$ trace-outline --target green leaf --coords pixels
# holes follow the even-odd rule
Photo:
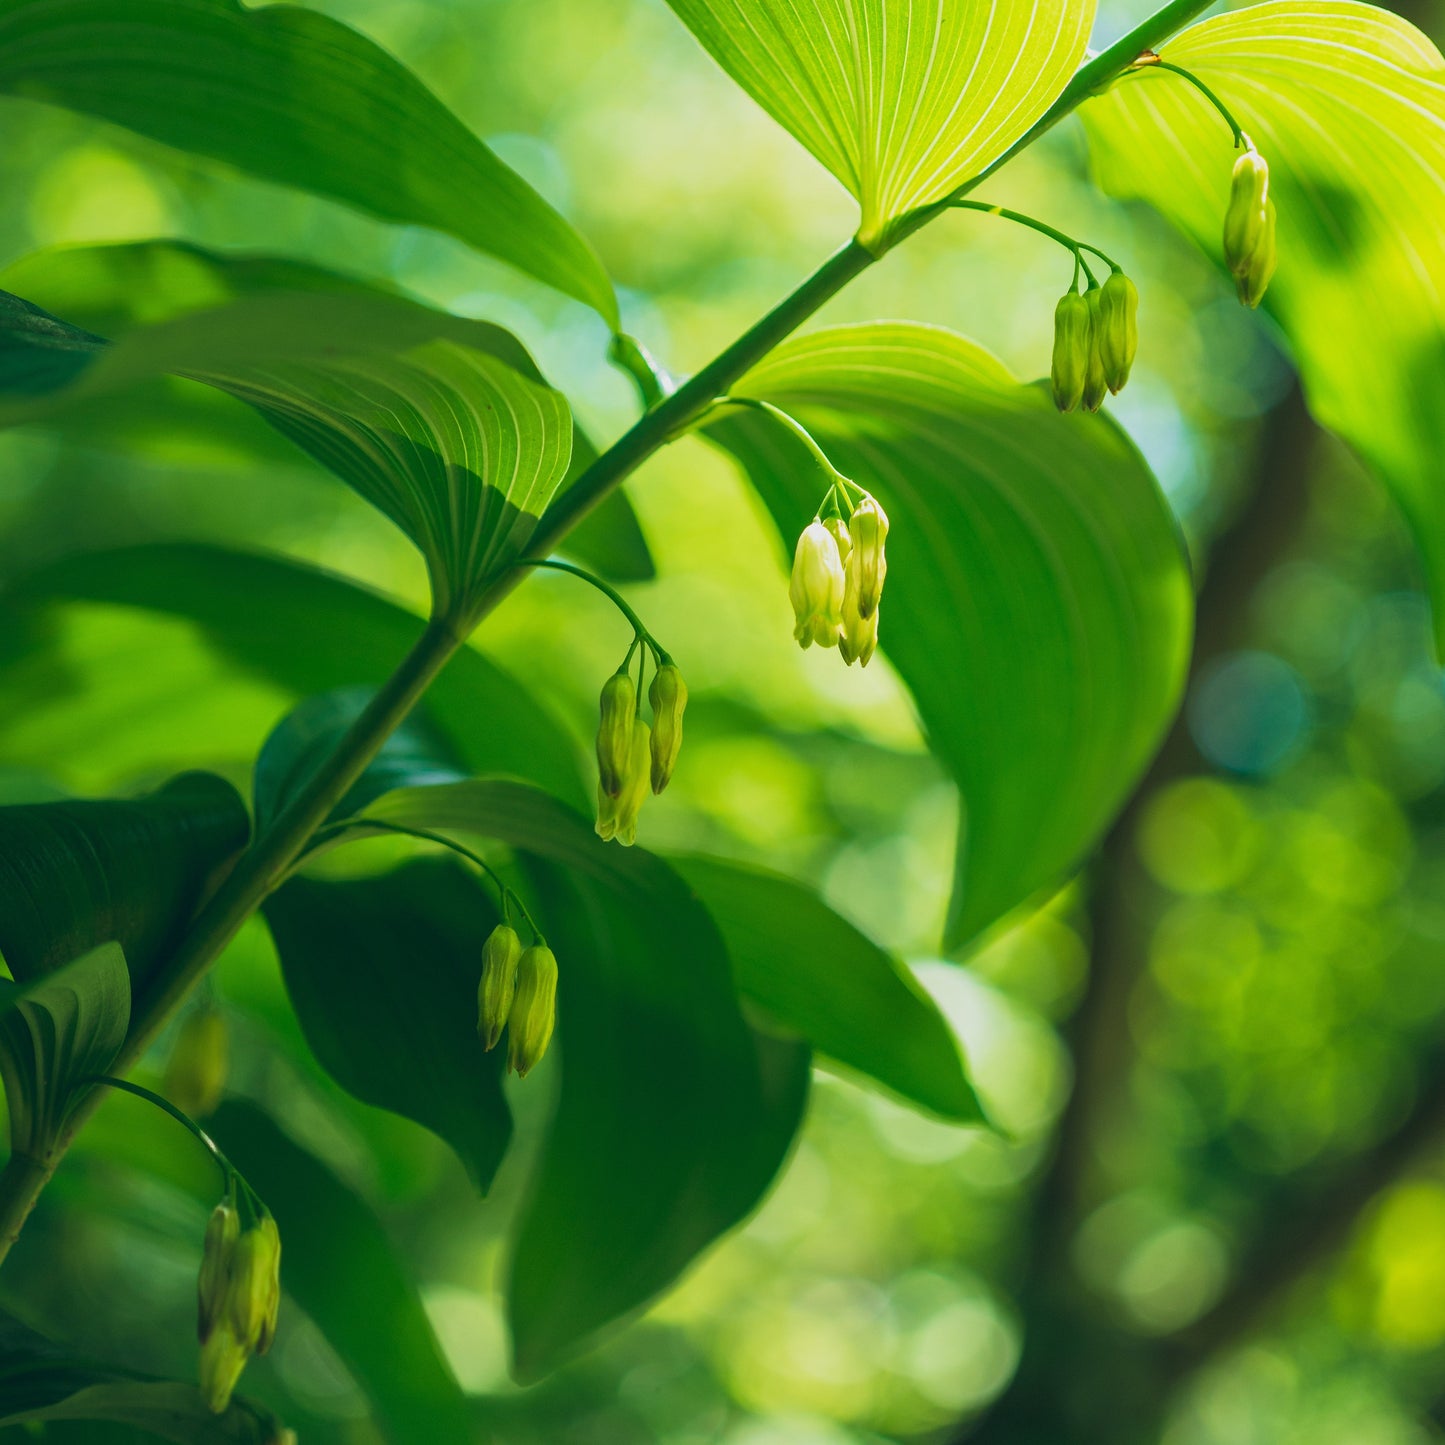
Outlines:
[[[254,805],[258,832],[264,831],[330,756],[375,695],[370,688],[340,688],[304,700],[278,724],[263,745],[257,759],[254,783]],[[392,732],[366,770],[332,812],[334,818],[357,813],[381,794],[404,786],[424,786],[463,780],[465,776],[446,742],[429,724],[424,713],[418,711],[406,719]]]
[[[107,1071],[124,1043],[129,1023],[131,990],[124,952],[117,942],[104,943],[59,968],[23,984],[0,979],[0,1075],[9,1111],[11,1151],[45,1160],[68,1117],[81,1079]]]
[[[866,245],[886,237],[891,222],[919,207],[938,201],[1005,151],[1050,107],[1083,58],[1094,15],[1094,0],[1050,0],[1000,5],[988,0],[881,0],[794,4],[779,0],[667,0],[712,56],[754,99],[813,153],[859,200],[863,214],[859,235]]]
[[[135,993],[140,994],[155,964],[182,933],[213,879],[244,845],[250,828],[246,809],[231,784],[206,773],[184,773],[150,795],[134,800],[69,801],[0,807],[0,951],[16,980],[33,981],[102,943],[114,941],[124,949]]]
[[[346,202],[383,219],[440,229],[593,306],[616,331],[618,305],[610,282],[588,243],[524,181],[489,150],[404,66],[361,34],[326,16],[290,4],[249,8],[230,0],[4,0],[0,5],[0,91],[95,115],[184,150],[220,160],[256,176]]]
[[[476,1032],[477,996],[483,945],[500,918],[488,895],[453,862],[418,862],[381,877],[345,882],[290,881],[264,905],[290,996],[310,1048],[328,1073],[355,1098],[413,1119],[443,1138],[458,1154],[477,1188],[489,1189],[511,1136],[511,1117],[500,1086],[505,1051],[485,1052]]]
[[[40,767],[104,766],[120,774],[161,766],[172,758],[248,758],[288,704],[319,689],[381,684],[415,641],[422,621],[381,596],[335,575],[285,558],[190,544],[144,546],[69,558],[31,575],[0,607],[0,687],[9,705],[0,719],[0,751],[10,763]],[[524,777],[580,805],[585,802],[574,744],[554,719],[509,675],[468,645],[456,653],[427,694],[427,715],[467,773],[496,772]]]
[[[1284,331],[1314,416],[1350,444],[1395,494],[1424,557],[1434,603],[1438,644],[1445,652],[1445,491],[1439,484],[1439,457],[1445,445],[1445,297],[1439,285],[1445,260],[1445,61],[1430,40],[1398,15],[1345,0],[1288,0],[1234,11],[1202,22],[1171,40],[1162,52],[1215,90],[1268,161],[1278,221],[1278,268],[1263,303]],[[1234,155],[1226,123],[1183,79],[1146,69],[1126,78],[1082,110],[1100,183],[1116,195],[1145,198],[1222,263],[1222,226]]]
[[[753,1208],[779,1167],[801,1117],[808,1072],[807,1049],[751,1035],[738,1009],[722,940],[707,913],[671,869],[644,851],[601,844],[587,821],[536,790],[510,782],[482,781],[391,793],[371,806],[367,815],[449,833],[497,838],[528,857],[536,873],[540,922],[559,960],[558,1025],[562,1080],[557,1108],[515,1246],[508,1285],[517,1375],[528,1380],[553,1367],[595,1331],[635,1309],[672,1282],[699,1251]]]
[[[823,1055],[878,1082],[904,1098],[949,1119],[967,1123],[983,1123],[985,1117],[965,1071],[957,1041],[934,1002],[903,967],[805,887],[786,877],[709,857],[672,857],[668,860],[701,899],[724,936],[737,988],[779,1023],[805,1037]]]
[[[127,1370],[99,1364],[75,1355],[37,1334],[6,1313],[0,1311],[0,1427],[30,1422],[104,1421],[136,1426],[177,1445],[280,1445],[281,1424],[268,1410],[236,1397],[222,1415],[212,1414],[195,1385],[160,1380]]]
[[[283,1285],[316,1324],[372,1402],[385,1438],[398,1442],[444,1442],[465,1445],[478,1439],[467,1401],[445,1361],[414,1284],[373,1211],[316,1158],[289,1139],[265,1114],[249,1104],[230,1100],[208,1122],[209,1131],[274,1213],[283,1243]]]
[[[220,253],[174,239],[92,246],[60,246],[32,253],[0,271],[0,285],[29,297],[54,316],[65,316],[94,335],[89,343],[72,337],[65,344],[79,353],[71,369],[84,367],[100,337],[111,338],[194,311],[214,308],[247,296],[271,292],[315,292],[396,297],[401,293],[312,263],[261,253]],[[191,440],[213,453],[219,441],[243,465],[296,459],[290,444],[227,399],[187,383],[174,382],[95,401],[65,413],[65,434],[93,446],[121,446],[135,454],[156,447],[164,457],[174,455],[178,439]],[[564,550],[594,569],[620,581],[649,580],[656,572],[635,514],[623,490],[614,490],[568,537]],[[532,382],[546,382],[519,342],[506,349],[507,332],[490,328],[495,354]],[[562,485],[564,490],[597,454],[575,425],[571,467]],[[0,351],[0,396],[27,377],[7,378]],[[47,381],[43,372],[37,388],[48,391],[72,378],[65,372]],[[0,319],[0,348],[11,338]]]
[[[13,397],[0,406],[0,425],[49,420],[72,404],[110,395],[169,374],[202,381],[254,406],[271,425],[331,470],[403,530],[427,562],[436,612],[463,631],[471,626],[478,597],[521,551],[569,466],[572,442],[571,416],[563,396],[516,369],[532,365],[517,340],[499,327],[459,319],[386,295],[267,293],[135,331],[102,350],[72,384],[42,396]],[[27,330],[18,339],[39,352],[38,366],[49,366],[52,349],[37,347]]]
[[[785,344],[734,389],[782,407],[807,425],[840,470],[877,495],[891,518],[888,579],[881,615],[881,644],[915,699],[930,744],[960,785],[964,807],[949,937],[963,943],[1077,865],[1132,790],[1176,710],[1187,662],[1193,604],[1186,562],[1173,518],[1148,469],[1125,435],[1105,418],[1057,414],[1042,387],[1020,385],[989,353],[948,331],[911,324],[875,323],[823,331]],[[709,429],[742,463],[766,500],[789,547],[821,502],[817,470],[792,433],[762,413],[737,410]]]

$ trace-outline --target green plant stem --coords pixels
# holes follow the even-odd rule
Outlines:
[[[756,409],[772,417],[794,434],[811,454],[834,486],[841,482],[845,488],[862,493],[858,487],[836,469],[821,447],[804,426],[784,410],[762,399],[744,396],[728,395],[717,400],[705,411],[704,416],[732,407]]]
[[[608,597],[633,627],[636,637],[646,642],[653,652],[664,658],[668,656],[644,625],[635,611],[610,584],[580,566],[558,559],[523,559],[511,565],[520,568],[532,568],[558,571],[580,578]]]
[[[1147,65],[1139,68],[1161,70],[1180,76],[1198,91],[1222,117],[1230,128],[1236,149],[1247,147],[1251,143],[1231,113],[1214,91],[1195,75],[1187,69],[1161,59],[1150,60]]]
[[[855,239],[842,247],[785,299],[684,384],[661,400],[600,457],[547,509],[530,541],[531,550],[549,553],[629,475],[664,445],[687,431],[717,398],[728,393],[741,376],[889,249],[944,212],[1093,95],[1115,81],[1145,50],[1152,50],[1209,5],[1212,0],[1170,0],[1136,28],[1083,65],[1044,116],[997,159],[942,200],[899,219],[876,252]],[[176,1007],[272,889],[458,647],[461,637],[448,626],[433,622],[305,789],[249,849],[195,920],[159,987],[133,1007],[131,1034],[113,1067],[122,1074],[136,1063]],[[67,1147],[99,1102],[94,1088],[79,1103],[50,1157],[42,1161],[14,1155],[0,1174],[0,1263]],[[526,569],[508,568],[481,595],[466,621],[470,631],[518,586]]]
[[[952,209],[965,209],[996,216],[1031,229],[1052,239],[1069,251],[1083,264],[1079,252],[1088,251],[1102,259],[1115,271],[1122,271],[1122,266],[1097,247],[1080,241],[1053,227],[1026,214],[986,202],[976,201],[960,198],[951,203]]]
[[[106,1087],[128,1093],[151,1104],[179,1123],[205,1147],[221,1171],[224,1186],[229,1189],[233,1176],[239,1177],[238,1172],[212,1138],[192,1119],[162,1096],[144,1087],[122,1079],[107,1075],[89,1075],[77,1080],[77,1086],[89,1084]]]

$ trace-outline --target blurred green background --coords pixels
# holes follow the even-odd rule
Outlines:
[[[792,645],[782,544],[730,464],[692,439],[669,449],[628,486],[660,571],[627,595],[684,668],[692,689],[688,746],[673,787],[643,815],[644,844],[748,858],[813,881],[837,909],[910,961],[948,1014],[1006,1139],[934,1122],[846,1079],[819,1074],[801,1144],[763,1209],[642,1318],[543,1384],[514,1387],[495,1287],[501,1244],[547,1100],[547,1068],[513,1096],[521,1140],[485,1203],[437,1139],[340,1094],[306,1055],[264,929],[249,928],[216,973],[233,1040],[232,1093],[258,1103],[373,1207],[419,1285],[432,1326],[488,1437],[505,1445],[842,1445],[871,1441],[1144,1442],[1178,1445],[1408,1445],[1445,1436],[1445,1194],[1445,1159],[1429,1147],[1445,1117],[1445,699],[1415,565],[1396,513],[1347,452],[1311,426],[1268,320],[1240,310],[1220,275],[1147,213],[1111,206],[1090,190],[1082,134],[1072,121],[983,192],[1101,244],[1139,279],[1142,341],[1135,382],[1113,407],[1154,466],[1188,535],[1201,588],[1198,654],[1187,706],[1149,779],[1085,876],[967,960],[937,956],[958,806],[884,660],[862,673]],[[391,48],[594,241],[623,291],[624,321],[672,371],[696,369],[852,231],[853,202],[708,61],[660,0],[330,0],[317,5]],[[167,236],[304,258],[390,281],[433,303],[514,328],[597,437],[614,437],[636,413],[629,382],[601,362],[607,336],[595,315],[438,235],[377,224],[323,201],[235,177],[109,127],[23,101],[4,102],[0,265],[45,246]],[[381,517],[302,457],[260,473],[225,445],[153,434],[126,455],[32,433],[0,436],[0,579],[96,547],[178,537],[268,547],[342,571],[421,607],[422,565]],[[115,1098],[82,1138],[6,1269],[0,1301],[101,1358],[189,1378],[195,1265],[214,1180],[192,1143],[141,1103]],[[241,778],[287,697],[222,669],[184,624],[114,607],[74,606],[45,655],[8,660],[19,705],[0,706],[0,790],[133,790],[187,765]],[[1070,280],[1062,251],[993,219],[964,213],[926,230],[832,303],[822,319],[914,318],[952,326],[995,350],[1024,379],[1046,371],[1054,301]],[[487,624],[481,647],[529,683],[586,748],[597,686],[628,640],[613,610],[563,577],[536,576]],[[317,1443],[379,1440],[366,1400],[315,1326],[288,1300],[275,1352],[249,1369],[244,1386]],[[86,705],[87,660],[120,652],[175,679],[161,719],[153,685],[135,710]],[[1099,39],[1120,34],[1145,7],[1105,5]],[[139,1439],[86,1426],[52,1428],[47,1440]]]

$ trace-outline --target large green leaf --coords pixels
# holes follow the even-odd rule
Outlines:
[[[534,789],[508,782],[484,781],[395,792],[373,803],[366,816],[503,841],[533,861],[540,898],[540,921],[559,960],[558,1027],[563,1079],[557,1109],[516,1241],[508,1293],[517,1372],[528,1379],[550,1368],[594,1331],[639,1306],[672,1281],[703,1247],[749,1212],[772,1180],[798,1125],[806,1089],[808,1050],[752,1035],[743,1021],[731,983],[724,943],[706,912],[669,867],[642,850],[604,846],[585,819]]]
[[[274,1213],[283,1243],[283,1286],[316,1324],[372,1402],[385,1438],[394,1445],[436,1441],[465,1445],[478,1439],[465,1397],[445,1361],[414,1284],[373,1211],[314,1156],[289,1139],[265,1114],[249,1104],[230,1100],[208,1122],[209,1131]]]
[[[789,878],[714,858],[691,855],[668,860],[700,897],[724,936],[737,988],[780,1023],[806,1037],[817,1051],[944,1117],[962,1122],[981,1123],[985,1117],[965,1072],[957,1040],[932,999],[895,960],[825,904],[815,893]]]
[[[105,1421],[136,1426],[177,1445],[279,1445],[283,1428],[269,1411],[237,1397],[221,1415],[212,1414],[195,1385],[160,1380],[79,1357],[37,1334],[6,1313],[0,1312],[0,1426],[57,1421]]]
[[[216,252],[174,239],[106,245],[52,247],[27,255],[0,272],[0,285],[98,336],[110,338],[190,312],[214,308],[246,296],[270,292],[315,292],[397,296],[395,291],[311,263],[263,253]],[[66,410],[65,435],[85,446],[122,446],[134,455],[152,450],[166,458],[188,444],[210,456],[229,455],[242,467],[297,460],[292,446],[248,411],[210,389],[172,380]],[[647,580],[656,574],[644,537],[624,491],[616,490],[567,537],[565,551],[606,575],[621,580]],[[540,385],[545,380],[523,347],[495,327],[488,332],[498,357]],[[88,363],[93,342],[66,334],[58,343],[72,355],[54,357],[54,365],[74,371]],[[574,428],[571,469],[563,482],[564,490],[597,455],[587,438]],[[38,382],[23,374],[14,380],[48,390],[69,378],[64,373],[47,382],[44,370]],[[54,327],[53,319],[15,316],[14,326]],[[0,396],[12,387],[0,369]],[[0,324],[0,348],[10,338]],[[31,370],[35,370],[35,352],[27,347]]]
[[[1211,18],[1174,38],[1163,49],[1165,59],[1190,69],[1217,92],[1268,160],[1278,220],[1278,269],[1263,304],[1280,323],[1299,368],[1312,413],[1352,445],[1395,494],[1423,552],[1434,598],[1437,636],[1445,649],[1445,491],[1439,484],[1439,460],[1445,437],[1445,59],[1425,36],[1396,14],[1346,0],[1283,0]],[[1130,75],[1082,110],[1100,182],[1114,194],[1145,198],[1218,258],[1233,155],[1229,131],[1216,112],[1178,76],[1147,69]]]
[[[931,745],[958,781],[965,802],[949,936],[963,942],[1077,865],[1132,789],[1176,709],[1185,672],[1192,610],[1187,564],[1172,516],[1151,474],[1125,435],[1105,418],[1057,414],[1042,387],[1020,385],[990,354],[951,332],[917,325],[878,323],[827,330],[787,343],[745,378],[737,391],[768,400],[804,421],[840,469],[878,496],[892,519],[880,643],[912,692]],[[820,503],[818,472],[791,432],[750,410],[711,428],[744,464],[790,543]]]
[[[1061,92],[1083,56],[1095,13],[1093,0],[1048,0],[1003,4],[977,0],[667,0],[722,67],[845,184],[863,208],[860,236],[867,244],[886,236],[889,224],[912,210],[940,199],[1001,154],[1037,121]]]
[[[188,772],[150,795],[134,800],[67,801],[0,807],[0,951],[15,978],[28,983],[102,943],[115,941],[124,949],[135,993],[140,993],[154,965],[183,931],[212,880],[246,842],[250,825],[246,809],[230,783],[209,774]]]
[[[500,1087],[504,1050],[485,1051],[476,1031],[477,992],[483,946],[499,917],[487,894],[450,862],[419,862],[379,878],[336,883],[296,878],[268,900],[265,909],[293,1005],[313,1053],[331,1076],[354,1097],[413,1119],[448,1141],[480,1190],[489,1188],[510,1139],[511,1117]]]
[[[130,982],[123,950],[114,942],[104,943],[59,968],[22,984],[0,979],[0,1075],[9,1112],[11,1151],[44,1161],[69,1116],[82,1080],[109,1069],[126,1038],[130,1015]]]
[[[616,330],[618,309],[611,284],[587,242],[526,183],[491,152],[403,65],[356,31],[315,11],[287,5],[248,8],[232,0],[0,0],[0,91],[45,101],[104,118],[176,147],[227,162],[249,173],[346,202],[387,220],[437,227],[594,306]]]
[[[180,757],[190,761],[249,758],[288,703],[317,690],[382,683],[414,642],[423,624],[417,617],[375,593],[320,569],[282,558],[200,545],[149,545],[71,558],[34,573],[0,605],[0,687],[10,706],[0,716],[0,754],[15,765],[108,767],[121,776]],[[515,680],[468,645],[457,652],[427,693],[427,715],[467,773],[498,772],[524,777],[573,802],[585,803],[575,747],[559,725]]]
[[[49,420],[70,406],[173,374],[199,380],[251,404],[278,430],[321,462],[398,525],[419,548],[428,566],[436,613],[464,631],[485,588],[524,549],[539,517],[568,469],[572,443],[571,415],[561,394],[523,374],[531,364],[517,340],[500,328],[447,315],[389,295],[264,293],[130,333],[96,352],[93,362],[68,386],[37,396],[32,387],[0,403],[0,425]],[[14,341],[31,345],[46,375],[53,373],[54,338],[34,342],[29,321]],[[78,347],[86,334],[76,329],[72,339]]]

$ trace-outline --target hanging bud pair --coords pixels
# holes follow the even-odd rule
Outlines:
[[[228,1199],[217,1205],[208,1222],[198,1283],[198,1338],[201,1345],[199,1379],[201,1391],[209,1409],[218,1414],[225,1411],[245,1365],[253,1354],[266,1354],[274,1338],[280,1299],[279,1273],[281,1244],[274,1218],[264,1210],[243,1230],[237,1211]]]
[[[1114,270],[1101,287],[1091,286],[1085,294],[1070,291],[1061,298],[1055,310],[1055,331],[1051,373],[1052,396],[1058,409],[1065,412],[1081,409],[1097,412],[1108,392],[1118,393],[1128,381],[1137,350],[1137,287],[1122,271]]]
[[[505,1028],[509,1034],[508,1067],[524,1077],[544,1056],[554,1028],[557,969],[554,953],[541,941],[524,950],[514,929],[504,923],[495,928],[484,946],[482,974],[478,992],[478,1031],[488,1052],[497,1045]]]
[[[1258,307],[1276,267],[1276,220],[1274,203],[1270,196],[1268,163],[1249,142],[1233,167],[1230,197],[1225,217],[1223,241],[1226,264],[1234,277],[1241,302],[1251,308]]]
[[[615,839],[628,847],[635,841],[637,820],[650,783],[652,793],[660,794],[669,783],[681,749],[688,690],[679,670],[662,652],[648,694],[654,720],[652,728],[638,716],[636,688],[625,666],[605,683],[600,700],[600,719],[596,745],[599,769],[597,833],[606,841]]]

